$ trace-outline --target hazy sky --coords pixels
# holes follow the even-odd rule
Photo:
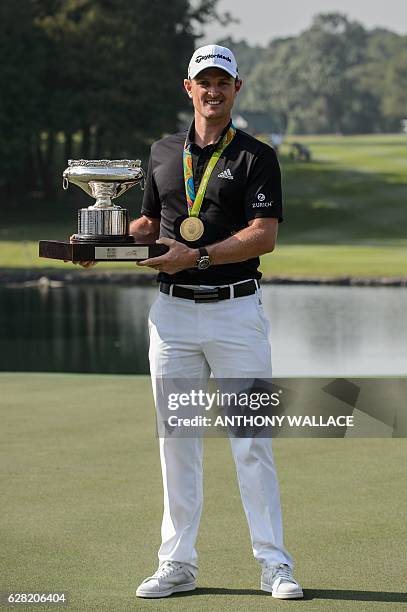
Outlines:
[[[376,26],[384,27],[403,34],[407,34],[407,0],[258,0],[219,0],[218,7],[220,12],[228,11],[233,15],[240,19],[240,23],[223,27],[218,24],[207,26],[204,38],[198,41],[199,44],[206,44],[226,36],[230,35],[239,40],[243,38],[252,44],[266,45],[273,38],[283,36],[294,35],[305,29],[310,25],[313,16],[322,12],[338,12],[345,13],[350,19],[359,21],[366,27],[370,29]]]

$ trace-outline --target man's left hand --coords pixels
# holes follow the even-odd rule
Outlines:
[[[137,262],[138,265],[152,267],[158,271],[170,274],[174,274],[183,270],[194,267],[199,256],[196,249],[191,248],[182,243],[170,238],[161,238],[156,241],[157,244],[163,244],[169,246],[169,251],[163,255]]]

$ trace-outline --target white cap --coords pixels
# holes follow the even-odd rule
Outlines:
[[[188,78],[193,79],[203,70],[209,68],[220,68],[235,78],[238,76],[238,70],[236,60],[232,52],[228,48],[216,45],[207,45],[197,49],[194,53],[190,61],[188,69]]]

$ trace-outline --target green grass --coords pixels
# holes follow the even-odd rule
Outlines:
[[[407,135],[381,135],[377,136],[346,136],[292,137],[282,148],[282,165],[284,180],[286,226],[281,226],[281,241],[290,243],[337,244],[356,244],[371,242],[405,240],[406,234],[405,230],[407,211]],[[298,140],[311,148],[313,161],[309,163],[295,163],[288,161],[289,142]]]
[[[339,277],[350,276],[377,277],[381,276],[392,277],[405,277],[407,273],[407,247],[400,245],[388,246],[322,245],[296,245],[280,244],[273,254],[262,257],[261,270],[267,278],[279,276],[296,276],[300,277],[323,276]],[[38,248],[37,244],[32,242],[13,242],[0,242],[0,268],[35,268],[68,270],[79,269],[74,264],[38,258],[37,254]],[[139,273],[155,273],[152,269],[138,267],[135,263],[121,262],[114,263],[108,262],[98,263],[96,271],[106,270],[135,271]]]
[[[307,602],[280,602],[259,590],[259,567],[252,557],[246,520],[241,505],[229,445],[226,439],[205,440],[205,502],[197,548],[200,556],[199,589],[194,593],[157,601],[135,599],[134,590],[138,583],[155,569],[160,536],[162,489],[149,379],[145,377],[86,375],[0,374],[2,392],[1,419],[2,512],[0,518],[2,541],[0,552],[2,559],[1,591],[66,591],[71,599],[68,609],[119,612],[126,610],[217,611],[298,610],[329,612],[403,610],[400,594],[405,591],[405,510],[407,499],[405,480],[406,440],[394,439],[275,439],[274,452],[279,473],[287,547],[296,560],[296,575],[305,589]]]
[[[407,208],[407,135],[401,135],[290,137],[281,148],[285,209],[284,214],[285,222],[279,227],[279,248],[274,254],[263,259],[263,268],[267,275],[284,275],[311,276],[320,275],[407,276],[407,245],[406,230]],[[0,267],[13,268],[63,267],[72,266],[51,260],[41,260],[37,257],[38,239],[66,239],[75,229],[75,213],[71,220],[64,209],[60,214],[55,206],[50,213],[37,213],[34,209],[24,212],[20,219],[14,214],[13,222],[5,223],[0,230]],[[293,163],[288,157],[289,143],[296,140],[305,143],[311,148],[313,159],[312,163]],[[134,269],[134,264],[106,263],[97,268]],[[48,218],[61,219],[63,214],[63,220],[49,224]]]
[[[288,245],[284,244],[277,247],[275,252],[262,258],[261,270],[267,278],[278,276],[319,277],[323,276],[332,277],[407,277],[407,246],[353,246],[337,245],[333,246],[323,245]]]

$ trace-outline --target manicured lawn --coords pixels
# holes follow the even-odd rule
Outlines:
[[[310,277],[315,276],[360,276],[371,277],[386,276],[405,277],[407,273],[407,246],[400,245],[374,246],[339,245],[294,245],[282,243],[278,246],[274,253],[263,257],[261,267],[265,277],[286,276]],[[38,245],[32,242],[8,242],[0,242],[0,268],[36,268],[70,270],[79,268],[71,264],[37,257]],[[152,269],[138,267],[135,263],[121,262],[114,263],[104,262],[99,264],[92,270],[99,271],[106,269],[125,271],[135,271],[139,273],[155,273]]]
[[[407,246],[365,246],[337,245],[333,246],[325,245],[291,245],[283,244],[278,246],[274,253],[262,258],[261,269],[266,277],[283,276],[303,277],[308,276],[324,276],[341,277],[345,276],[358,277],[377,277],[384,276],[389,277],[394,276],[407,277]]]
[[[302,142],[310,148],[312,155],[312,163],[293,163],[287,159],[288,143],[281,148],[284,181],[286,226],[282,225],[280,235],[282,242],[324,244],[355,244],[402,239],[406,238],[407,198],[407,135],[381,135],[377,136],[338,136],[298,137],[288,139]]]
[[[279,473],[287,547],[296,559],[296,575],[305,588],[306,602],[280,602],[259,590],[259,567],[252,557],[246,520],[242,509],[228,441],[219,438],[205,440],[205,501],[198,546],[201,563],[197,592],[157,601],[135,599],[134,592],[138,583],[155,570],[160,536],[162,489],[149,378],[130,376],[4,373],[0,374],[1,396],[1,444],[2,504],[1,523],[2,591],[65,591],[69,598],[68,609],[119,612],[126,610],[213,611],[249,611],[286,609],[328,612],[402,610],[405,606],[405,511],[407,500],[405,482],[406,440],[394,439],[275,439],[274,452]]]

